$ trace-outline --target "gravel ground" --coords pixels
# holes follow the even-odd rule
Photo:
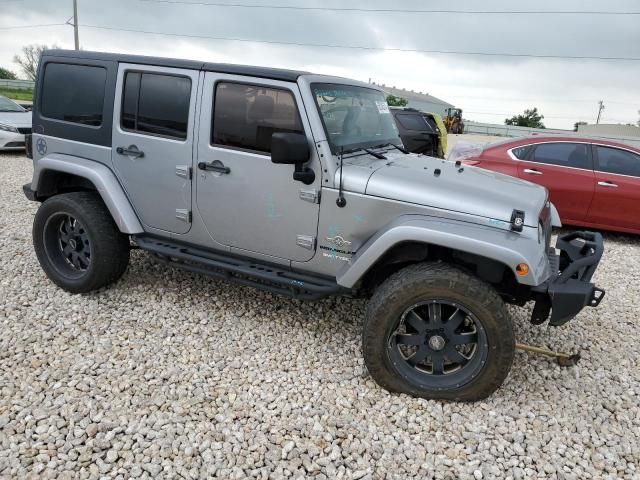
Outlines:
[[[20,187],[31,179],[31,163],[19,154],[0,155],[0,395],[0,478],[174,477],[363,479],[406,478],[478,479],[483,478],[640,479],[640,347],[637,316],[640,311],[640,239],[628,236],[606,235],[606,254],[595,279],[608,293],[599,309],[587,309],[569,325],[554,329],[529,326],[525,309],[512,309],[519,340],[584,355],[577,367],[562,369],[544,357],[518,353],[512,371],[503,388],[486,401],[470,404],[442,403],[389,394],[370,380],[361,357],[360,332],[365,303],[343,299],[304,303],[158,266],[142,253],[135,251],[128,271],[117,285],[91,295],[70,295],[53,286],[39,268],[31,244],[31,222],[37,205],[25,200]]]

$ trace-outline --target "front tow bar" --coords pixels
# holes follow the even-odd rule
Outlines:
[[[516,349],[529,352],[536,353],[555,358],[558,364],[563,367],[568,367],[573,366],[577,364],[581,357],[579,353],[571,354],[556,352],[543,348],[520,343],[516,343],[515,346]]]

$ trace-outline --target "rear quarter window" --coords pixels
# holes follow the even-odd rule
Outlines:
[[[531,147],[529,146],[520,146],[522,147],[517,147],[512,149],[511,152],[517,159],[524,160],[529,152]]]
[[[396,117],[397,120],[403,128],[407,130],[418,131],[431,131],[430,127],[422,116],[417,114],[397,114]]]
[[[102,125],[106,78],[107,73],[104,67],[58,63],[47,63],[45,68],[40,105],[41,115],[47,118],[64,121],[83,125],[96,127]]]

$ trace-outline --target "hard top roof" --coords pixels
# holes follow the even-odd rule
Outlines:
[[[182,68],[256,77],[295,82],[301,76],[310,72],[263,67],[232,64],[225,64],[179,59],[112,53],[55,49],[43,51],[43,56],[108,61],[175,68]]]

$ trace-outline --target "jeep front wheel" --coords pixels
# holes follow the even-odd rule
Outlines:
[[[363,334],[363,349],[365,362],[370,373],[376,382],[388,390],[426,398],[468,401],[486,398],[500,386],[508,374],[514,357],[515,342],[512,322],[503,302],[491,286],[449,265],[442,263],[424,263],[407,267],[394,274],[380,286],[369,303]]]
[[[92,192],[72,192],[51,197],[41,204],[35,216],[33,228],[33,241],[36,254],[40,264],[46,274],[56,285],[72,293],[83,293],[95,290],[114,282],[121,277],[128,265],[130,248],[128,236],[119,231],[106,207],[99,196]]]

